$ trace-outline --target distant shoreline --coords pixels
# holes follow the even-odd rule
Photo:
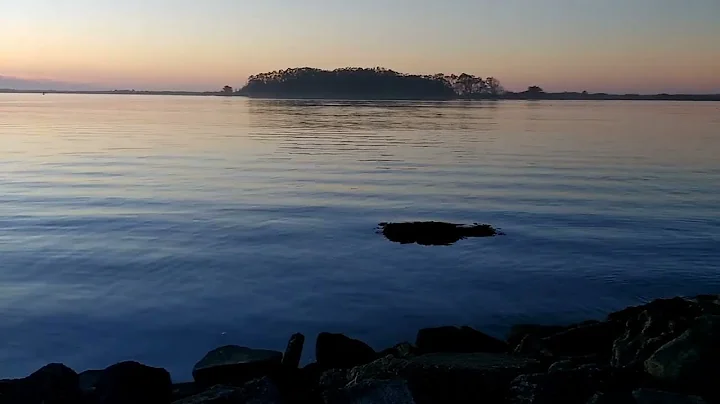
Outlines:
[[[292,99],[345,100],[390,101],[456,101],[460,100],[475,101],[504,101],[509,100],[532,101],[552,100],[557,101],[696,101],[720,102],[720,94],[619,94],[562,92],[558,93],[544,93],[539,96],[529,96],[519,93],[510,93],[493,97],[359,97],[348,95],[333,95],[311,94],[306,95],[288,94],[248,94],[236,93],[229,95],[217,92],[169,91],[135,91],[129,90],[95,91],[30,90],[0,89],[0,94],[64,94],[87,95],[136,95],[159,96],[195,96],[244,97],[256,99]]]

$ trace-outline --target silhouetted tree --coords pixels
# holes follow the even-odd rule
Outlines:
[[[227,86],[227,85],[223,87],[222,91],[223,95],[224,95],[228,96],[233,94],[233,89],[231,86]]]
[[[488,94],[492,97],[497,97],[505,93],[504,87],[500,84],[499,80],[493,77],[489,77],[485,79],[486,87]]]

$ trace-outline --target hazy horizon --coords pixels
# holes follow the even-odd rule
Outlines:
[[[0,1],[0,37],[13,39],[0,42],[0,88],[79,89],[216,90],[224,85],[241,86],[250,74],[293,67],[309,66],[327,69],[349,66],[368,67],[381,66],[408,73],[464,73],[497,77],[509,90],[521,90],[536,83],[549,91],[581,91],[619,93],[720,93],[720,1],[699,0],[689,3],[671,0],[609,0],[605,2],[550,0],[541,3],[525,0],[503,2],[456,0],[451,5],[421,0],[369,1],[362,2],[311,0],[301,5],[285,0],[248,1],[208,0],[202,4],[189,0],[131,0],[121,3],[99,0],[72,0],[57,2],[50,0]]]

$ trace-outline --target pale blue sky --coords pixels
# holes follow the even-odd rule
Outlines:
[[[213,89],[224,84],[239,85],[251,73],[288,67],[311,66],[330,68],[345,66],[383,66],[407,72],[461,72],[495,76],[512,89],[538,84],[552,90],[720,92],[720,0],[452,0],[448,1],[404,0],[329,1],[249,0],[0,0],[0,75],[96,83],[113,87]]]

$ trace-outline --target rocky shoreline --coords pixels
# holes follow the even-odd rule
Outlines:
[[[193,367],[194,382],[173,384],[168,371],[134,362],[122,362],[101,370],[91,370],[79,373],[61,364],[49,364],[24,379],[0,380],[0,404],[159,404],[322,403],[326,404],[361,403],[423,404],[430,403],[494,403],[523,404],[566,403],[599,404],[720,403],[720,354],[720,295],[704,295],[691,298],[662,299],[612,313],[603,321],[591,321],[565,326],[515,325],[504,341],[468,327],[450,326],[420,330],[414,343],[405,342],[378,352],[363,342],[340,334],[322,333],[316,337],[316,361],[299,368],[305,337],[299,333],[291,336],[285,353],[231,345],[218,348],[209,353]]]

